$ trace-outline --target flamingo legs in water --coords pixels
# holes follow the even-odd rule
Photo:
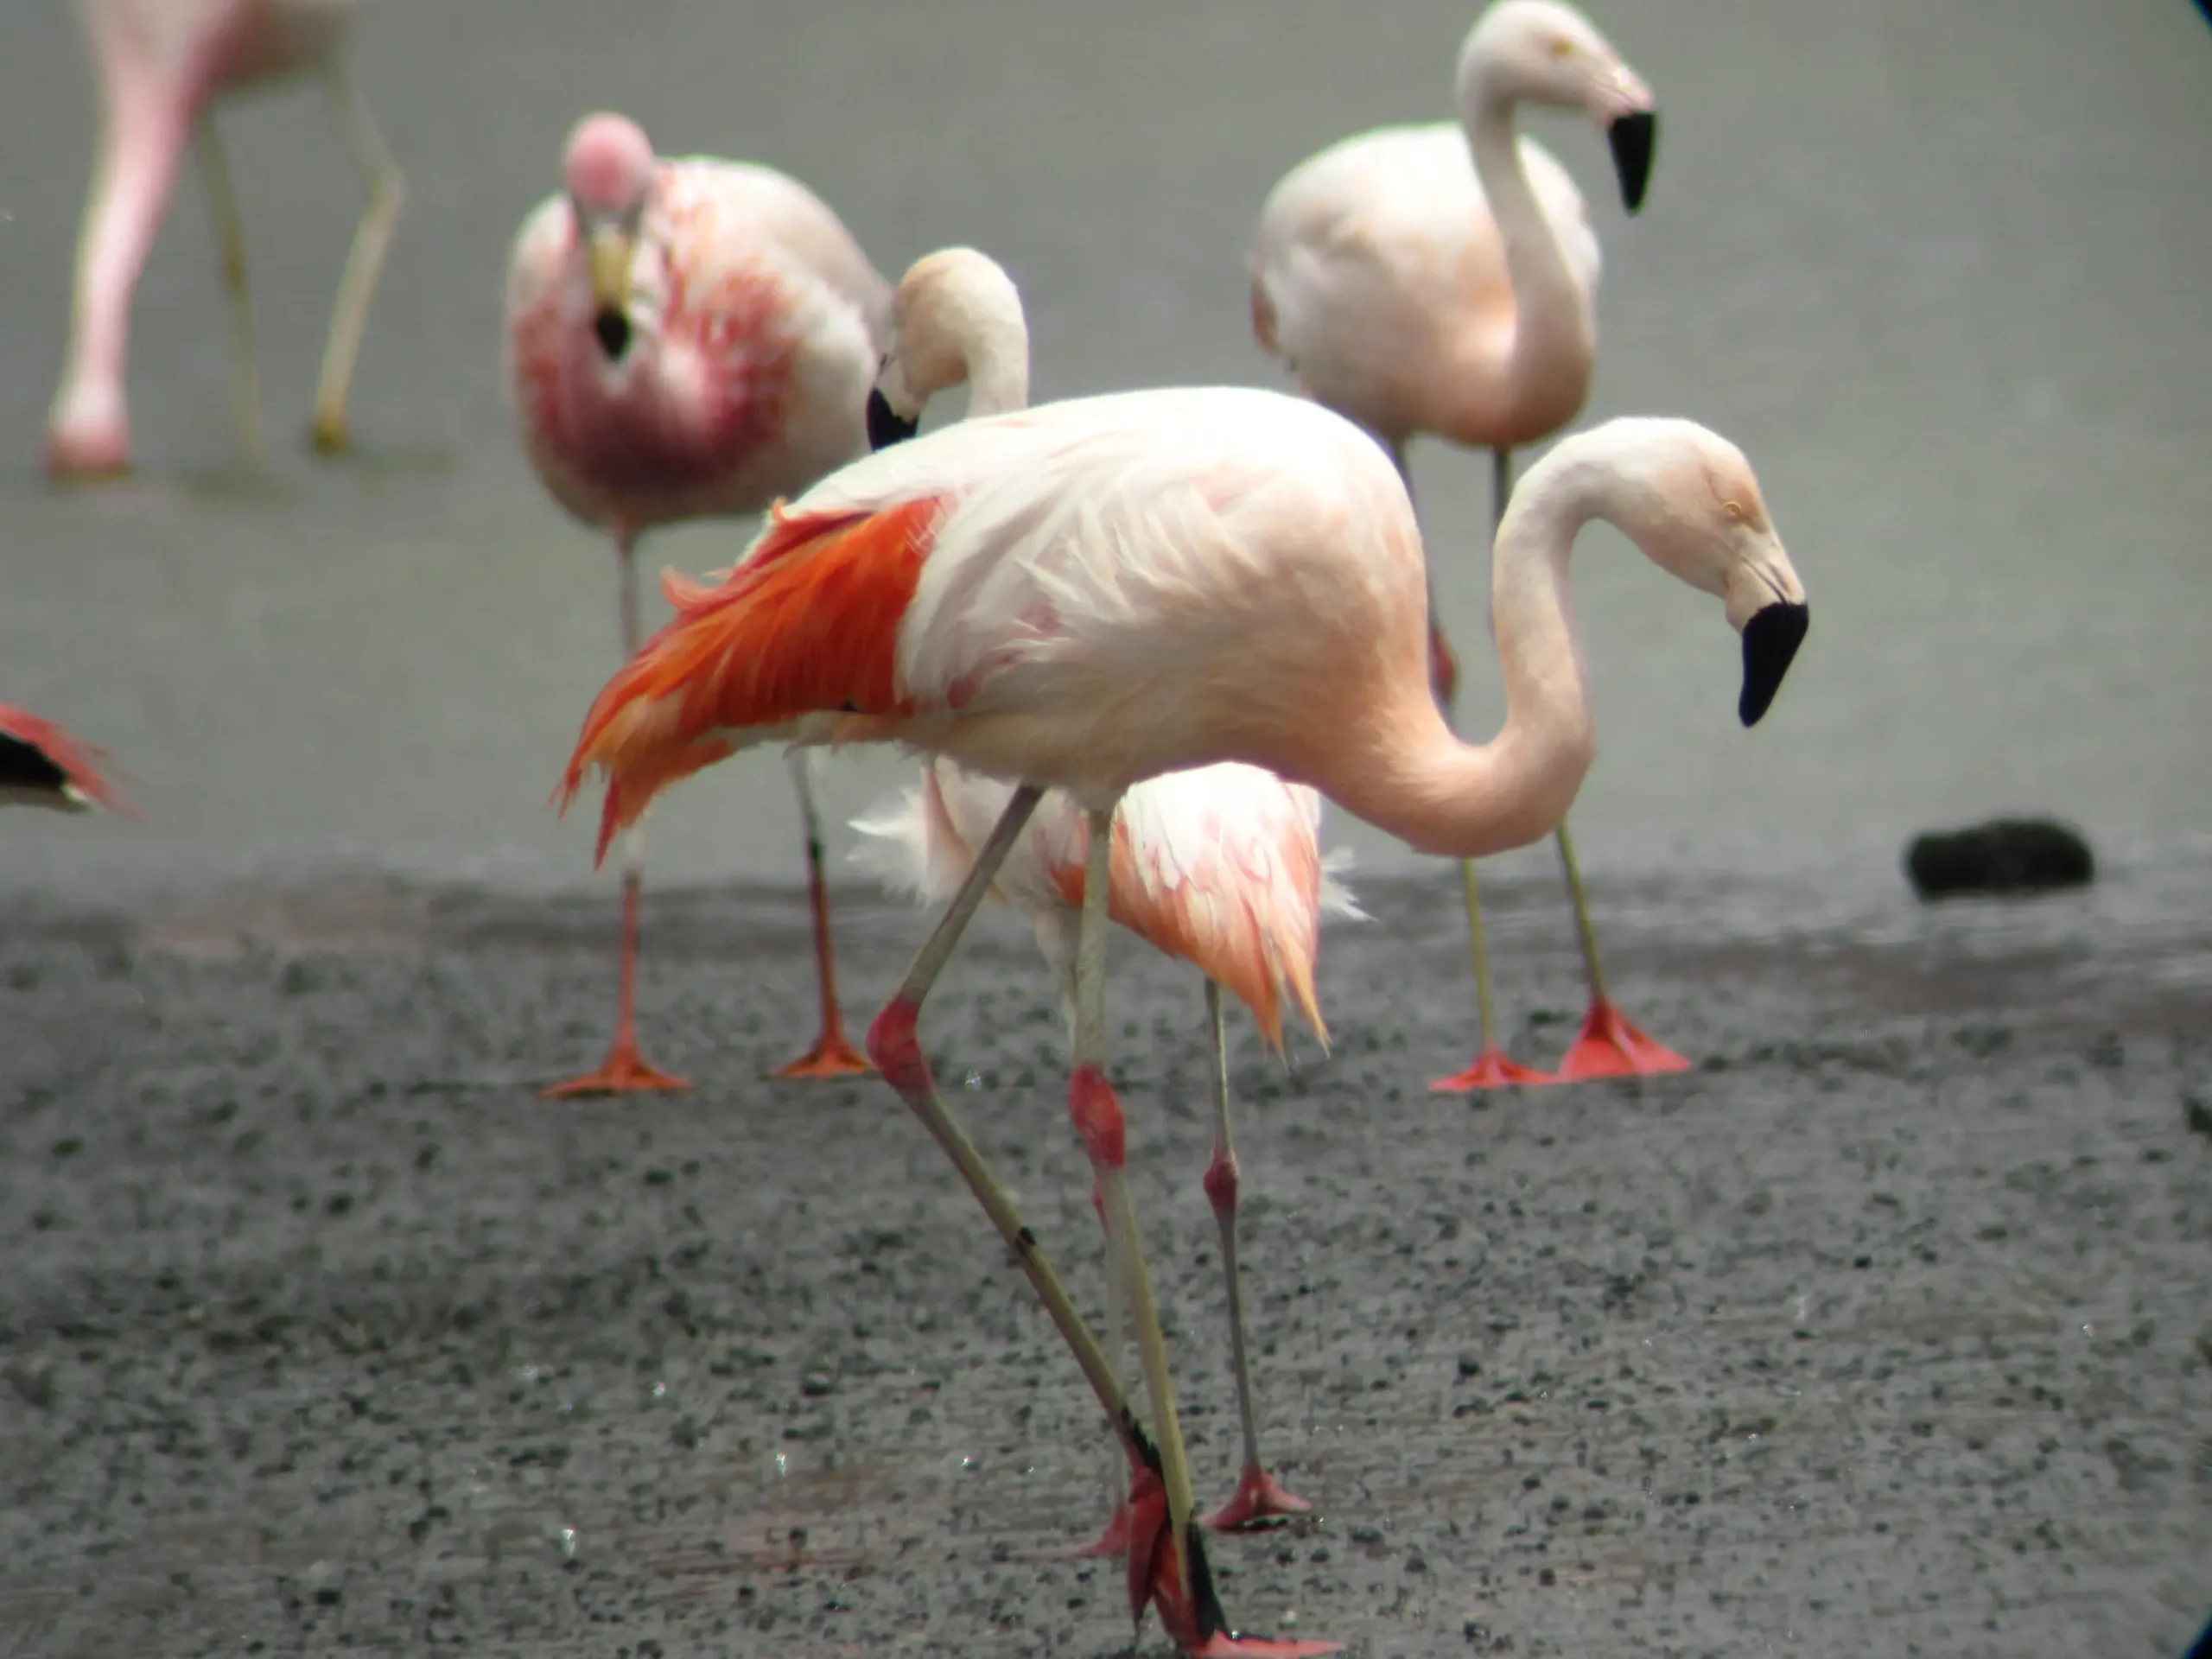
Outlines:
[[[641,825],[626,831],[622,839],[622,912],[616,1028],[611,1046],[601,1065],[594,1071],[546,1087],[540,1096],[550,1099],[656,1090],[683,1090],[690,1086],[686,1079],[658,1071],[641,1060],[635,1037],[635,985],[642,872]],[[620,623],[626,661],[635,655],[639,645],[634,566],[634,537],[626,530],[616,536]]]
[[[1462,861],[1462,880],[1478,1001],[1478,1046],[1473,1062],[1465,1071],[1433,1082],[1432,1092],[1465,1092],[1484,1088],[1685,1071],[1689,1062],[1639,1031],[1608,998],[1586,895],[1565,818],[1554,832],[1574,915],[1592,998],[1583,1026],[1556,1073],[1545,1075],[1508,1059],[1497,1040],[1474,861]],[[1511,490],[1510,450],[1493,449],[1491,541],[1493,548]],[[1448,700],[1444,706],[1448,721],[1452,712]]]
[[[351,446],[345,410],[347,394],[374,292],[404,198],[404,181],[366,107],[335,58],[326,63],[324,73],[340,131],[365,184],[366,197],[341,279],[319,376],[311,428],[314,450],[325,455],[341,454]]]
[[[196,124],[194,142],[216,241],[231,329],[232,396],[241,456],[249,467],[259,467],[264,459],[258,378],[251,334],[248,278],[242,224],[227,164],[211,116],[204,112]]]
[[[1218,983],[1208,978],[1205,1000],[1212,1061],[1212,1083],[1217,1110],[1217,1135],[1204,1183],[1220,1233],[1236,1390],[1242,1427],[1243,1461],[1237,1488],[1229,1502],[1207,1519],[1207,1525],[1217,1530],[1235,1529],[1262,1519],[1309,1511],[1313,1504],[1284,1491],[1266,1471],[1261,1460],[1237,1264],[1236,1218],[1240,1173],[1230,1135],[1229,1084],[1221,991]]]
[[[811,789],[811,750],[794,749],[788,757],[799,804],[806,844],[813,941],[817,960],[821,1031],[806,1053],[779,1069],[773,1075],[785,1078],[827,1078],[866,1072],[871,1069],[868,1060],[851,1046],[842,1028],[835,983],[834,950],[819,818]]]
[[[1112,813],[1095,814],[1077,962],[1076,1064],[1070,1088],[1070,1109],[1092,1160],[1109,1235],[1128,1280],[1157,1416],[1166,1431],[1158,1447],[1141,1430],[1107,1357],[1008,1194],[939,1096],[916,1033],[919,1008],[1041,796],[1037,786],[1018,788],[955,897],[869,1031],[868,1049],[883,1075],[945,1151],[1020,1263],[1108,1416],[1133,1469],[1128,1584],[1134,1615],[1150,1603],[1179,1646],[1202,1659],[1244,1655],[1281,1659],[1332,1651],[1332,1644],[1253,1641],[1235,1637],[1222,1613],[1199,1536],[1189,1528],[1189,1478],[1166,1383],[1164,1345],[1141,1255],[1133,1249],[1135,1218],[1121,1162],[1124,1139],[1120,1109],[1103,1074],[1103,945]]]

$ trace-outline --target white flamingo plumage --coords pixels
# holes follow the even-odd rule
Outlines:
[[[1250,256],[1252,321],[1260,345],[1285,359],[1311,396],[1377,434],[1405,474],[1407,444],[1424,431],[1493,454],[1492,532],[1507,508],[1512,448],[1547,437],[1573,418],[1588,396],[1595,359],[1594,302],[1601,257],[1586,205],[1563,167],[1538,143],[1516,134],[1516,112],[1523,104],[1582,111],[1608,132],[1627,210],[1641,207],[1656,135],[1651,92],[1582,13],[1559,0],[1494,0],[1465,37],[1457,67],[1458,122],[1378,130],[1342,140],[1293,168],[1271,191],[1258,220]],[[1688,1063],[1636,1028],[1609,1000],[1570,835],[1563,820],[1555,834],[1591,985],[1590,1013],[1555,1078],[1510,1061],[1497,1041],[1473,865],[1461,868],[1477,988],[1478,1039],[1473,1064],[1433,1086],[1451,1090],[1684,1069]],[[1439,626],[1430,641],[1438,696],[1448,712],[1456,700],[1457,664]]]
[[[868,1033],[871,1057],[958,1167],[1060,1329],[1131,1460],[1130,1587],[1188,1653],[1313,1650],[1232,1637],[1205,1567],[1165,1348],[1126,1177],[1126,1122],[1105,1071],[1104,950],[1115,810],[1144,779],[1198,766],[1243,761],[1302,784],[1422,851],[1464,859],[1529,842],[1560,821],[1595,753],[1586,677],[1567,602],[1567,556],[1581,524],[1603,517],[1677,577],[1719,597],[1743,639],[1745,723],[1763,715],[1805,630],[1804,596],[1740,451],[1688,421],[1618,420],[1560,443],[1533,469],[1510,506],[1492,562],[1493,619],[1507,694],[1507,722],[1491,743],[1466,746],[1452,734],[1431,693],[1421,540],[1401,479],[1371,437],[1315,404],[1252,388],[1129,391],[966,422],[855,461],[778,513],[741,563],[714,588],[671,583],[677,613],[603,689],[587,716],[560,787],[566,803],[594,771],[605,779],[601,850],[671,784],[747,746],[892,741],[1020,784],[957,895]],[[1142,1433],[1103,1350],[1007,1192],[938,1096],[916,1031],[919,1007],[1046,788],[1071,792],[1089,813],[1069,1111],[1093,1167],[1136,1327],[1157,1444]]]
[[[887,324],[890,289],[831,210],[798,182],[770,168],[702,156],[662,162],[634,121],[601,112],[577,124],[565,149],[563,187],[529,214],[515,244],[507,283],[507,373],[523,445],[550,493],[580,521],[608,531],[616,549],[623,653],[639,648],[633,546],[647,529],[693,518],[754,513],[804,488],[865,448],[864,406]],[[844,1036],[836,999],[826,875],[805,755],[791,764],[805,836],[822,1026],[814,1045],[778,1075],[822,1077],[866,1071],[868,1065]],[[642,857],[633,842],[625,860],[616,1034],[601,1066],[547,1090],[552,1096],[684,1088],[684,1081],[645,1064],[637,1048],[633,1018]]]
[[[1243,1460],[1236,1492],[1208,1521],[1222,1530],[1312,1508],[1278,1484],[1262,1460],[1242,1307],[1236,1224],[1241,1174],[1231,1137],[1221,992],[1224,987],[1245,1003],[1270,1046],[1282,1052],[1282,1009],[1294,1007],[1318,1039],[1327,1040],[1313,982],[1321,914],[1361,914],[1332,872],[1350,861],[1348,852],[1324,858],[1319,847],[1320,796],[1252,766],[1227,762],[1145,779],[1123,796],[1115,819],[1109,917],[1164,952],[1190,961],[1204,973],[1217,1132],[1204,1183],[1220,1235]],[[1019,292],[999,264],[973,249],[952,248],[926,256],[908,270],[894,296],[892,341],[869,403],[872,439],[911,435],[931,394],[967,382],[970,417],[1024,407],[1029,347]],[[1015,787],[938,757],[925,761],[920,782],[853,824],[866,837],[855,856],[893,888],[935,906],[953,898],[1010,801]],[[1001,867],[991,892],[1028,918],[1073,1020],[1076,956],[1089,837],[1088,815],[1070,795],[1046,792]],[[1096,1548],[1105,1554],[1122,1547],[1126,1517],[1118,1514]]]

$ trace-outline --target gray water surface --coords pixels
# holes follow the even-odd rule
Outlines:
[[[323,327],[359,190],[314,86],[270,92],[221,117],[245,210],[273,457],[264,476],[238,472],[228,416],[224,314],[198,187],[188,169],[138,293],[131,369],[139,478],[104,492],[51,490],[36,471],[43,412],[58,370],[92,125],[92,83],[66,7],[10,5],[0,34],[0,696],[62,718],[118,755],[147,823],[8,815],[0,886],[80,895],[352,866],[537,889],[588,880],[590,814],[556,823],[545,802],[589,697],[616,663],[611,556],[539,490],[514,440],[499,377],[502,266],[520,217],[553,184],[566,128],[593,106],[627,110],[670,151],[709,150],[785,167],[826,197],[888,275],[936,245],[972,242],[1008,265],[1030,305],[1039,398],[1155,383],[1287,383],[1248,335],[1243,250],[1267,188],[1313,149],[1369,124],[1449,113],[1451,62],[1471,5],[1219,0],[1200,6],[579,3],[577,0],[399,1],[372,9],[351,60],[411,191],[356,380],[356,461],[318,464],[302,443]],[[1588,411],[1690,414],[1745,445],[1813,597],[1815,630],[1772,715],[1749,734],[1735,725],[1736,647],[1714,607],[1592,533],[1576,575],[1603,752],[1573,817],[1593,879],[1783,880],[1851,904],[1898,904],[1897,849],[1914,830],[2018,809],[2072,817],[2120,868],[2209,867],[2207,577],[2212,37],[2182,0],[1777,5],[1760,0],[1592,9],[1661,99],[1662,143],[1645,213],[1623,219],[1597,133],[1565,117],[1533,124],[1590,194],[1605,252],[1599,379]],[[795,817],[780,766],[765,754],[726,766],[669,798],[652,824],[656,880],[798,879]],[[1484,646],[1484,461],[1429,443],[1414,464],[1448,626],[1469,661],[1471,729],[1499,716]],[[752,525],[733,521],[655,537],[644,562],[699,571],[734,557]],[[837,823],[905,776],[908,763],[872,753],[823,768]],[[1368,866],[1405,868],[1409,854],[1335,816]],[[2202,879],[2157,902],[2202,905]]]

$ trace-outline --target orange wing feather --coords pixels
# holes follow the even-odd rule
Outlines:
[[[894,686],[897,633],[929,550],[939,502],[925,498],[877,512],[785,516],[779,507],[753,556],[714,587],[664,576],[663,588],[677,612],[604,687],[588,715],[558,793],[564,810],[592,766],[606,775],[607,791],[595,857],[602,859],[614,836],[636,820],[661,789],[732,753],[738,745],[716,733],[780,725],[822,711],[896,717],[913,711]]]

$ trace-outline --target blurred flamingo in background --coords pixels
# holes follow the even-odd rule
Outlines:
[[[1232,1143],[1221,991],[1225,985],[1243,1001],[1276,1054],[1283,1052],[1282,1006],[1292,1003],[1325,1045],[1313,980],[1321,913],[1362,914],[1331,873],[1348,855],[1324,860],[1318,843],[1320,796],[1251,766],[1229,762],[1152,778],[1129,789],[1115,819],[1108,915],[1165,953],[1189,961],[1204,973],[1217,1132],[1204,1183],[1219,1230],[1244,1461],[1236,1493],[1208,1522],[1222,1530],[1312,1508],[1279,1486],[1261,1461],[1239,1283],[1236,1223],[1240,1172]],[[929,255],[909,269],[894,296],[892,341],[869,403],[872,440],[911,435],[931,395],[968,382],[969,416],[992,416],[1025,406],[1029,348],[1019,292],[1001,268],[983,254],[960,247]],[[921,783],[853,826],[868,837],[855,855],[892,887],[935,906],[951,899],[1012,798],[1014,787],[938,757],[925,762]],[[1029,919],[1074,1021],[1076,950],[1088,855],[1088,816],[1071,795],[1048,791],[1002,863],[991,892]],[[1126,1518],[1118,1515],[1097,1548],[1107,1554],[1123,1545]]]
[[[347,448],[346,397],[374,290],[404,198],[404,181],[367,109],[344,73],[339,51],[363,0],[76,0],[98,71],[102,111],[100,138],[79,242],[70,339],[62,379],[49,413],[44,461],[55,477],[95,477],[127,472],[131,453],[125,385],[130,306],[188,143],[197,150],[220,257],[232,323],[233,400],[241,454],[254,465],[262,458],[258,384],[252,341],[243,235],[235,196],[213,121],[214,105],[229,95],[311,68],[325,79],[342,136],[366,182],[367,198],[340,282],[318,383],[310,436],[317,452],[334,454]]]
[[[515,413],[526,452],[547,488],[579,520],[610,531],[617,554],[620,628],[626,660],[639,646],[633,547],[647,529],[692,518],[756,512],[811,484],[865,448],[865,404],[887,326],[891,291],[833,213],[799,183],[766,167],[703,157],[658,161],[644,130],[622,116],[600,112],[574,128],[564,155],[563,186],[528,216],[512,251],[506,289],[507,369]],[[823,849],[805,753],[791,757],[806,841],[822,1027],[815,1045],[777,1075],[828,1077],[869,1069],[844,1035],[837,1007]],[[633,1019],[642,857],[633,838],[626,853],[616,1033],[599,1069],[546,1090],[550,1096],[686,1088],[685,1082],[645,1065],[637,1049]]]
[[[1493,620],[1508,698],[1505,727],[1491,743],[1470,747],[1452,735],[1432,695],[1422,544],[1402,480],[1369,435],[1319,405],[1252,388],[1129,391],[962,423],[847,467],[781,511],[719,586],[678,585],[677,614],[602,690],[587,716],[559,790],[565,805],[594,769],[605,777],[601,852],[670,784],[758,742],[895,741],[1020,784],[956,896],[868,1033],[871,1055],[969,1183],[1068,1343],[1132,1464],[1128,1551],[1133,1611],[1152,1602],[1174,1640],[1195,1654],[1317,1650],[1233,1638],[1211,1586],[1160,1322],[1127,1180],[1125,1117],[1106,1074],[1105,937],[1119,802],[1147,778],[1235,760],[1303,783],[1423,852],[1466,859],[1534,841],[1562,818],[1595,753],[1586,673],[1567,604],[1567,561],[1581,525],[1605,518],[1675,575],[1720,598],[1743,642],[1743,721],[1763,716],[1806,629],[1804,596],[1740,451],[1688,421],[1618,420],[1554,446],[1514,496],[1492,558]],[[1105,1354],[1007,1192],[938,1095],[918,1036],[918,1009],[1047,789],[1067,790],[1088,817],[1068,1109],[1093,1168],[1136,1329],[1157,1443],[1143,1435]]]
[[[1654,149],[1656,124],[1650,92],[1581,12],[1556,0],[1496,0],[1466,35],[1457,67],[1458,123],[1382,129],[1345,139],[1299,164],[1273,188],[1261,213],[1250,259],[1254,331],[1263,349],[1284,358],[1310,396],[1376,432],[1408,480],[1406,445],[1421,432],[1492,452],[1491,530],[1495,535],[1509,501],[1511,449],[1554,433],[1582,408],[1592,378],[1599,251],[1584,200],[1559,162],[1514,127],[1520,104],[1585,111],[1607,131],[1627,211],[1641,207]],[[1469,1068],[1433,1085],[1440,1091],[1687,1069],[1688,1062],[1634,1027],[1610,1001],[1571,838],[1564,819],[1555,832],[1590,983],[1591,1007],[1555,1079],[1509,1060],[1497,1039],[1473,863],[1461,866],[1479,1014],[1478,1053]],[[1449,716],[1456,699],[1457,664],[1432,607],[1432,662],[1438,696]]]
[[[67,812],[85,812],[97,805],[135,817],[138,816],[116,792],[99,768],[107,752],[78,739],[61,728],[12,706],[0,705],[0,804],[30,805]]]

